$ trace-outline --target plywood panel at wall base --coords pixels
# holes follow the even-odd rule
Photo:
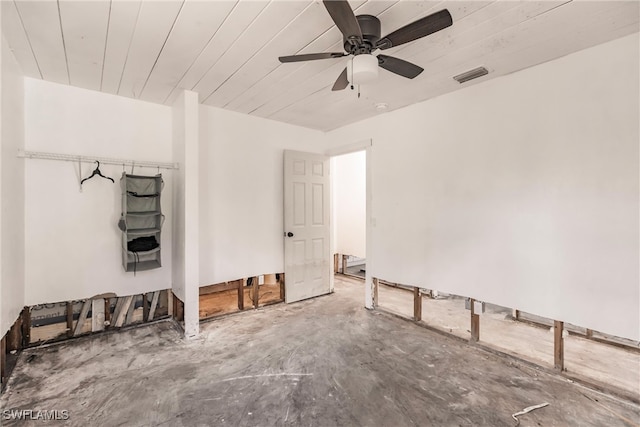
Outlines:
[[[511,75],[494,80],[330,133],[328,137],[347,142],[373,136],[373,159],[374,275],[394,281],[476,298],[631,339],[640,339],[640,313],[638,219],[639,194],[638,103],[639,42],[636,34]]]

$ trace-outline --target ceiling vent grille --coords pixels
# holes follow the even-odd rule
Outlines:
[[[484,67],[479,67],[466,72],[453,77],[457,81],[461,84],[468,81],[475,79],[488,74],[488,70]]]

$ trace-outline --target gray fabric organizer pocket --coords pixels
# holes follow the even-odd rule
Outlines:
[[[134,272],[152,269],[161,267],[161,246],[148,250],[136,251],[128,250],[129,242],[137,238],[154,238],[157,243],[161,243],[161,231],[164,220],[161,210],[160,195],[164,187],[164,183],[160,174],[153,176],[130,175],[123,172],[121,180],[122,198],[122,215],[118,225],[122,233],[123,266],[125,270]]]

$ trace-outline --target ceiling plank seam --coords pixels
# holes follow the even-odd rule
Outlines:
[[[127,53],[123,66],[117,89],[116,94],[119,94],[120,92],[122,82],[125,72],[132,45],[138,26],[138,24],[142,7],[142,2],[140,2],[138,8],[136,19],[135,27],[128,44]]]
[[[17,0],[14,0],[13,3],[20,21],[21,26],[30,48],[30,50],[39,72],[40,78],[44,80],[43,74],[39,63],[33,48],[32,42],[26,29],[24,23],[22,16],[17,6],[16,1]]]
[[[61,35],[65,59],[66,68],[68,81],[68,84],[71,85],[70,73],[69,68],[68,58],[65,40],[64,35],[62,20],[60,8],[60,2],[61,1],[57,0],[57,5],[59,21]]]
[[[207,70],[193,86],[191,89],[192,90],[204,79],[213,68],[217,65],[221,58],[223,58],[242,36],[241,32],[220,56],[211,67],[210,66]],[[259,14],[255,16],[246,28],[247,29],[251,27],[260,17],[265,11],[272,2],[274,0],[270,0],[269,4],[261,10]]]
[[[178,20],[185,3],[185,0],[183,0],[176,16],[165,39],[159,52],[150,71],[140,92],[136,98],[140,97],[144,91],[152,74],[165,47],[167,42],[169,39]]]
[[[247,63],[257,55],[264,50],[265,46],[266,46],[289,27],[291,24],[314,4],[312,1],[307,7],[300,12],[290,21],[289,25],[285,26],[267,41],[258,49],[245,61],[232,73],[210,93],[202,102],[203,104],[207,100],[222,86],[230,79],[244,68]]]
[[[104,70],[105,66],[106,57],[108,40],[109,34],[109,29],[111,22],[112,0],[110,0],[109,5],[109,9],[105,39],[104,46],[103,59],[101,69],[100,87],[100,91],[104,90],[103,89]]]
[[[225,24],[234,11],[238,7],[239,0],[237,0],[220,25],[212,35],[207,42],[203,48],[179,79],[177,84],[171,90],[163,102],[163,104],[166,104],[173,94],[176,89],[179,89],[180,84],[184,78],[189,72],[201,57],[207,49],[214,38]]]

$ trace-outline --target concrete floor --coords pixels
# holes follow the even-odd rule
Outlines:
[[[336,278],[334,294],[289,305],[276,305],[203,323],[200,338],[186,342],[170,321],[109,334],[96,335],[23,352],[0,402],[2,409],[68,410],[70,420],[51,424],[129,426],[155,425],[172,426],[212,425],[267,426],[278,425],[341,426],[515,426],[510,414],[546,401],[550,405],[521,416],[521,426],[627,426],[640,422],[640,407],[584,388],[567,380],[433,332],[387,314],[362,309],[363,285],[359,280]],[[2,425],[24,425],[3,419]]]

